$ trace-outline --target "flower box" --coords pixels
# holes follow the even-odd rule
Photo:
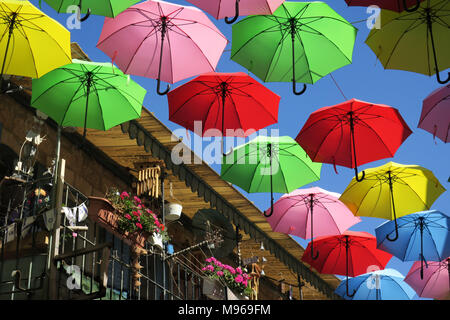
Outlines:
[[[97,223],[110,232],[119,238],[127,244],[131,246],[137,245],[143,248],[145,247],[145,243],[150,235],[149,233],[145,232],[140,233],[136,233],[123,232],[119,229],[118,224],[120,217],[110,201],[104,198],[96,197],[88,197],[89,201],[88,214],[89,219]]]
[[[220,281],[207,278],[203,278],[202,291],[204,295],[213,300],[226,300],[226,293],[225,288],[220,282]]]
[[[249,297],[245,295],[241,294],[235,294],[230,288],[226,287],[226,299],[229,300],[249,300]]]

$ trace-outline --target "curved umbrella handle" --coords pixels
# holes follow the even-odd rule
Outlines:
[[[387,240],[392,242],[397,240],[399,236],[398,231],[397,225],[395,229],[395,234],[394,238],[390,238],[388,233],[388,235],[386,235],[386,238]]]
[[[316,250],[316,251],[315,255],[313,252],[313,248],[311,245],[311,259],[313,260],[317,260],[319,255],[319,251]]]
[[[267,217],[268,217],[272,216],[274,209],[273,204],[274,200],[273,196],[272,183],[271,186],[271,207],[269,215],[268,213],[267,215],[264,211],[264,216]]]
[[[165,91],[161,92],[160,90],[160,86],[161,82],[160,79],[157,79],[157,94],[162,96],[167,94],[170,90],[170,85],[167,85],[167,87]]]
[[[420,0],[416,0],[416,4],[415,7],[408,9],[408,7],[406,1],[408,0],[403,0],[403,2],[404,10],[408,12],[412,12],[417,11],[420,6]]]
[[[294,78],[293,82],[293,86],[292,90],[295,95],[301,95],[305,92],[307,88],[306,84],[303,84],[303,88],[302,90],[298,92],[297,90],[296,92],[296,83]]]
[[[239,15],[239,1],[241,0],[236,0],[235,5],[235,16],[231,19],[227,18],[229,17],[225,17],[225,19],[224,19],[227,24],[231,24],[235,22],[238,19]]]
[[[361,178],[358,177],[358,170],[356,166],[355,167],[355,178],[357,182],[360,182],[364,180],[365,176],[365,172],[363,169],[362,174]]]
[[[450,72],[448,72],[447,79],[445,80],[441,80],[439,73],[439,70],[436,70],[436,75],[437,81],[441,84],[445,84],[449,82],[450,80]]]
[[[88,8],[87,14],[82,18],[79,19],[80,22],[83,22],[88,19],[91,14],[91,10],[92,9]],[[79,6],[80,12],[81,14],[81,6]]]
[[[356,292],[356,288],[355,291],[354,289],[352,294],[349,293],[348,281],[348,277],[347,276],[346,287],[346,295],[351,298],[355,295]]]

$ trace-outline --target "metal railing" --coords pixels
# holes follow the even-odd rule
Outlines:
[[[40,188],[39,184],[30,184],[24,195],[24,200],[15,208],[9,207],[4,217],[4,225],[0,227],[0,241],[2,245],[0,252],[0,299],[48,299],[48,271],[50,263],[56,263],[59,271],[57,278],[57,299],[146,300],[172,300],[187,299],[191,300],[204,299],[202,292],[202,276],[187,264],[179,259],[165,259],[166,253],[146,242],[147,254],[140,257],[140,263],[143,267],[139,272],[140,286],[134,287],[131,247],[89,219],[78,221],[78,215],[75,223],[70,224],[66,216],[62,220],[60,232],[60,251],[54,259],[49,258],[50,247],[46,241],[49,233],[45,227],[49,224],[46,212],[51,208],[40,206],[42,198],[40,191],[29,199],[26,195]],[[81,192],[69,184],[64,183],[63,205],[72,209],[89,200]],[[7,234],[13,224],[15,227],[14,240]],[[15,220],[11,220],[12,209],[20,213]],[[28,225],[28,217],[35,217],[34,221]],[[34,201],[35,206],[30,206],[27,200]],[[163,267],[166,275],[163,280]],[[26,226],[26,235],[21,231],[25,231]]]

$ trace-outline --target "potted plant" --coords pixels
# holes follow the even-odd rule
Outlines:
[[[227,296],[229,300],[242,299],[247,299],[251,294],[252,290],[250,286],[250,282],[251,276],[248,274],[240,267],[234,268],[228,265],[222,263],[218,260],[213,257],[210,257],[205,260],[206,263],[202,270],[210,280],[217,280],[227,287],[228,292]]]
[[[156,215],[149,209],[145,207],[140,198],[136,196],[132,196],[126,191],[120,193],[114,188],[107,193],[106,198],[89,197],[89,207],[88,214],[91,220],[95,221],[130,245],[137,245],[144,248],[145,241],[151,236],[158,236],[163,241],[168,241],[169,239],[165,226],[161,223]]]

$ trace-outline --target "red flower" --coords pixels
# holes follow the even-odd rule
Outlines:
[[[122,200],[126,197],[129,197],[129,194],[125,191],[124,190],[120,196]]]
[[[143,229],[143,227],[140,223],[136,223],[136,226],[141,229]]]
[[[132,214],[137,217],[140,217],[141,215],[142,214],[138,211],[133,211]]]
[[[126,214],[125,217],[126,218],[129,220],[131,220],[132,219],[130,215],[128,214]]]
[[[136,196],[134,196],[134,201],[137,203],[141,203],[141,199]]]
[[[160,224],[160,227],[163,232],[165,228],[166,227],[162,224]]]

